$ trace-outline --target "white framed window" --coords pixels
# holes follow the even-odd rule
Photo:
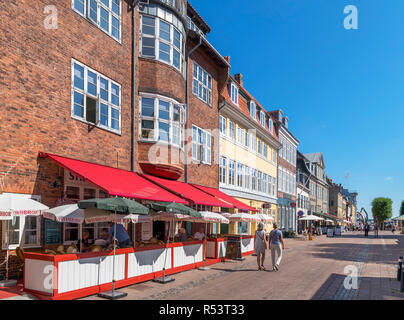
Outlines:
[[[258,171],[257,175],[258,179],[257,178],[258,186],[258,192],[262,192],[263,176],[263,175],[261,171]]]
[[[71,101],[71,116],[76,119],[116,133],[121,133],[121,86],[103,75],[84,65],[73,59],[72,60],[72,78]]]
[[[6,251],[8,243],[8,249],[13,250],[20,246],[24,248],[35,247],[40,247],[41,229],[41,216],[16,216],[11,220],[7,220],[1,221],[2,225],[2,249]],[[32,195],[9,193],[2,193],[5,194],[11,195],[14,197],[31,198],[35,200],[40,201],[41,197],[36,195]]]
[[[274,148],[272,156],[272,160],[276,165],[277,161],[277,153],[275,149]]]
[[[263,155],[267,160],[268,156],[268,147],[264,142],[263,147]]]
[[[258,185],[257,187],[258,182],[257,180],[258,176],[257,171],[256,169],[252,169],[252,176],[251,183],[252,189],[253,191],[257,191]]]
[[[247,166],[244,167],[245,171],[245,178],[244,176],[245,186],[244,184],[245,189],[249,190],[250,188],[250,168]]]
[[[184,68],[184,35],[182,23],[181,23],[170,13],[166,12],[166,10],[159,7],[158,10],[150,11],[150,14],[156,13],[154,16],[142,14],[141,17],[141,38],[140,53],[142,57],[152,58],[172,66],[182,73]],[[157,11],[162,13],[162,15],[157,16]]]
[[[224,135],[226,135],[226,118],[222,116],[219,116],[219,121],[220,133]]]
[[[263,153],[262,148],[262,141],[259,139],[257,139],[258,149],[258,154],[262,155],[262,151]]]
[[[235,161],[233,160],[229,160],[229,169],[228,173],[229,177],[229,185],[235,185]]]
[[[201,67],[195,62],[194,61],[193,68],[193,94],[206,103],[210,106],[212,105],[212,78],[210,74],[209,74]]]
[[[194,125],[192,127],[192,159],[199,163],[199,162],[210,165],[211,163],[211,133],[206,130],[204,130]]]
[[[153,94],[141,93],[139,99],[140,111],[139,120],[139,140],[143,141],[160,142],[176,146],[182,149],[183,145],[183,141],[185,114],[185,107],[173,99],[158,95]]]
[[[247,129],[246,131],[245,129],[245,136],[244,143],[245,147],[249,148],[250,142],[250,136]]]
[[[240,163],[238,163],[237,166],[237,186],[242,188],[243,187],[244,173],[244,165]]]
[[[89,20],[93,23],[99,28],[106,33],[119,42],[121,42],[121,11],[121,0],[72,0],[72,6],[73,10],[77,12],[81,15]]]
[[[235,139],[235,123],[231,121],[229,121],[229,136],[231,139]]]
[[[237,136],[237,140],[239,144],[243,145],[243,141],[244,135],[243,130],[242,128],[238,126],[237,132],[238,130]]]
[[[252,100],[250,100],[249,106],[250,106],[249,110],[250,116],[254,119],[256,119],[256,105],[254,101]]]
[[[260,121],[261,127],[262,125],[265,129],[265,114],[261,109],[260,114]]]
[[[269,117],[268,120],[268,129],[272,134],[273,132],[273,122],[271,117]]]
[[[255,152],[256,152],[257,144],[257,140],[255,136],[253,134],[251,137],[251,143],[252,151]]]
[[[227,160],[225,157],[221,156],[220,155],[219,164],[219,182],[225,184],[226,184],[227,172]]]
[[[272,195],[275,196],[277,195],[277,179],[274,177],[272,177]]]
[[[231,92],[230,97],[233,103],[238,106],[238,93],[239,89],[238,88],[234,82],[231,82],[230,86]]]

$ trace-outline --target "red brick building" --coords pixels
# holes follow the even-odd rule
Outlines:
[[[129,0],[60,0],[54,6],[43,0],[1,2],[0,7],[2,22],[0,29],[0,91],[1,123],[0,192],[31,195],[50,207],[78,199],[106,196],[105,192],[89,184],[40,154],[44,152],[130,171],[135,171],[218,188],[218,165],[214,158],[215,139],[208,145],[206,137],[199,142],[194,163],[189,162],[188,169],[182,160],[187,151],[192,159],[192,140],[187,147],[186,129],[195,126],[202,130],[218,128],[218,97],[227,77],[229,65],[205,38],[210,28],[187,1],[151,1],[147,3]],[[82,228],[63,224],[60,234],[48,232],[43,218],[29,217],[19,219],[8,225],[13,242],[10,248],[20,246],[34,250],[52,244],[73,242]],[[4,274],[4,239],[6,222],[0,222],[2,245],[0,253],[0,280]],[[103,226],[83,226],[97,235]]]

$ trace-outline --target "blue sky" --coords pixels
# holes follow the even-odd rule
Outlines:
[[[208,38],[223,56],[231,55],[232,74],[243,73],[245,88],[268,110],[282,109],[289,118],[289,128],[300,141],[299,150],[304,153],[323,152],[327,174],[337,183],[342,183],[347,189],[359,191],[358,204],[371,214],[371,202],[374,197],[387,196],[393,200],[393,216],[398,215],[400,203],[404,198],[403,183],[404,130],[402,125],[404,120],[404,0],[256,0],[252,1],[230,0],[211,1],[201,0],[189,1],[212,28]],[[345,5],[355,5],[358,10],[358,30],[346,30],[342,24],[345,18],[344,9]]]

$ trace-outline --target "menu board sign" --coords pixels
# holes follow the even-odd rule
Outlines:
[[[142,223],[141,239],[142,241],[146,241],[151,239],[153,235],[153,226],[152,222],[144,222],[146,223]]]
[[[62,232],[61,223],[56,221],[53,221],[48,219],[44,219],[44,240],[45,244],[58,244],[62,243]]]

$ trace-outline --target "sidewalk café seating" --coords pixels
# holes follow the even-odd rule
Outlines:
[[[57,253],[60,254],[65,254],[64,245],[59,245],[56,250]]]

